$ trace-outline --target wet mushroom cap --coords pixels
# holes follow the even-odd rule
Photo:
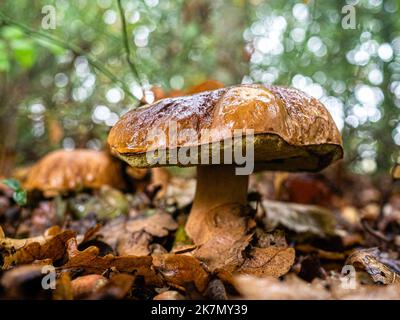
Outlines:
[[[124,182],[121,172],[121,167],[119,161],[111,157],[108,152],[84,149],[77,149],[73,150],[59,150],[49,153],[36,163],[30,170],[24,186],[28,190],[38,190],[44,193],[45,196],[53,196],[58,194],[81,189],[98,189],[105,185],[120,189],[125,187]]]
[[[343,157],[342,138],[328,110],[319,101],[296,89],[274,86],[267,87],[260,85],[239,85],[180,97],[163,99],[154,103],[132,110],[123,116],[112,129],[107,140],[113,152],[134,167],[160,166],[147,161],[146,152],[163,149],[167,154],[167,165],[174,165],[169,163],[169,155],[173,149],[185,147],[198,148],[203,144],[219,143],[221,154],[225,144],[223,142],[232,138],[235,129],[254,129],[254,154],[257,169],[293,171],[318,171]],[[170,123],[177,123],[177,138],[169,137]],[[154,132],[164,133],[166,139],[154,139]],[[213,130],[212,136],[201,136],[204,129]],[[196,134],[186,135],[188,129]],[[188,166],[179,162],[177,166]]]

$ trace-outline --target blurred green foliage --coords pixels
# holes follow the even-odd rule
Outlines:
[[[13,199],[18,205],[22,206],[26,205],[27,201],[27,194],[25,190],[23,190],[19,181],[14,179],[5,179],[1,181],[0,182],[1,183],[2,183],[10,188],[13,192]]]
[[[131,72],[126,57],[126,52],[117,0],[55,0],[17,1],[3,0],[0,5],[0,133],[0,150],[19,164],[29,163],[50,150],[61,147],[102,147],[109,129],[124,112],[139,105],[144,98],[151,101],[151,86],[161,86],[167,91],[185,88],[211,78],[230,84],[255,82],[295,86],[320,99],[328,108],[342,132],[346,149],[346,161],[354,172],[370,174],[381,173],[386,174],[400,154],[400,0],[299,1],[223,0],[126,0],[121,2],[127,25],[127,40],[131,53],[130,58],[138,75]],[[56,14],[56,29],[45,29],[42,24],[44,16],[41,9],[46,5],[54,6]],[[345,29],[342,25],[344,5],[354,5],[356,29]],[[93,62],[100,64],[104,70],[94,67]],[[118,81],[113,81],[107,73],[111,73]],[[124,91],[118,80],[127,85]]]

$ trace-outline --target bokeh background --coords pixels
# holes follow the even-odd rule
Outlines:
[[[258,83],[288,85],[298,88],[321,100],[329,110],[343,134],[346,151],[346,167],[354,173],[378,176],[387,174],[400,155],[400,0],[295,1],[261,0],[127,0],[123,1],[113,0],[2,0],[0,4],[0,176],[7,176],[15,165],[26,165],[53,149],[79,147],[102,148],[109,129],[125,111],[155,99],[151,88],[157,86],[167,91],[184,89],[208,79],[215,79],[229,85],[240,83]],[[356,14],[356,29],[346,29],[342,27],[344,5],[354,5]],[[55,7],[57,17],[55,29],[45,29],[42,24],[44,16],[42,10],[47,4]],[[121,13],[126,21],[126,29],[123,28]],[[128,64],[126,46],[130,51]]]

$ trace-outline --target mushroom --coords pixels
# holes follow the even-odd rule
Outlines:
[[[342,140],[339,132],[327,109],[317,100],[296,89],[274,86],[267,87],[260,85],[238,85],[181,97],[164,99],[131,111],[124,115],[115,125],[110,132],[108,142],[113,153],[134,167],[152,167],[166,165],[197,166],[197,184],[195,196],[185,229],[189,237],[199,246],[204,240],[203,236],[211,210],[223,205],[232,204],[243,207],[247,202],[248,174],[236,174],[239,162],[234,160],[232,164],[225,160],[226,153],[227,147],[235,135],[235,130],[253,129],[254,164],[256,170],[309,171],[319,171],[343,156]],[[219,154],[224,156],[220,164],[204,164],[204,151],[216,143]],[[172,157],[175,153],[186,152],[187,148],[197,149],[197,164]],[[166,154],[165,164],[155,163],[149,154],[158,155],[163,153]],[[202,140],[204,129],[213,129],[206,143]],[[154,138],[152,129],[165,134],[166,139]],[[173,124],[177,129],[177,136],[169,136]],[[209,163],[213,163],[209,158],[216,153],[212,151],[208,156]],[[182,134],[191,130],[192,135]],[[245,135],[241,135],[241,142],[245,140]],[[208,147],[201,148],[202,144]]]
[[[46,197],[50,197],[65,193],[79,189],[100,189],[104,184],[117,189],[123,189],[125,185],[122,173],[121,163],[118,159],[114,159],[106,152],[87,149],[76,149],[74,150],[59,150],[49,153],[36,163],[29,171],[28,175],[24,184],[24,188],[28,190],[37,190],[42,192]]]

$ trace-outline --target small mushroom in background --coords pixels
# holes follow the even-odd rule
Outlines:
[[[242,207],[247,203],[248,175],[236,175],[237,164],[225,164],[223,159],[220,164],[204,165],[204,148],[200,148],[203,130],[208,129],[214,134],[207,142],[209,148],[214,142],[218,147],[217,153],[225,157],[224,150],[230,147],[229,143],[234,136],[234,129],[244,130],[249,129],[254,130],[254,159],[249,159],[254,162],[255,170],[308,171],[318,171],[326,167],[343,156],[342,140],[339,131],[329,113],[322,103],[298,90],[276,86],[266,87],[259,85],[238,85],[181,97],[164,99],[131,111],[124,115],[111,130],[108,139],[111,150],[132,166],[143,168],[161,166],[149,160],[148,154],[166,150],[166,165],[197,166],[197,186],[194,200],[186,226],[186,232],[196,245],[202,245],[212,209],[229,204]],[[197,150],[197,165],[176,157],[172,159],[170,155],[175,153],[187,155],[187,149]],[[155,140],[152,135],[157,128],[168,138]],[[174,122],[177,127],[177,137],[169,137],[170,127]],[[210,164],[214,152],[208,152],[207,156]],[[184,133],[190,130],[196,134],[189,136]],[[229,154],[235,160],[234,154]]]
[[[19,181],[23,184],[26,180],[28,176],[31,169],[31,166],[21,166],[13,169],[11,173],[11,177]]]
[[[44,197],[52,197],[61,194],[87,189],[99,189],[105,185],[118,189],[123,189],[127,186],[122,174],[122,168],[121,164],[117,159],[113,159],[107,152],[87,149],[77,149],[73,150],[59,150],[49,153],[36,163],[30,170],[23,187],[28,190],[37,190],[43,193]]]
[[[95,222],[94,218],[103,219],[109,219],[121,215],[129,214],[129,199],[124,192],[131,189],[132,179],[125,171],[127,167],[125,163],[114,157],[107,151],[100,151],[88,149],[75,149],[73,150],[59,150],[51,152],[43,157],[31,167],[22,186],[28,193],[28,205],[33,208],[29,234],[40,234],[43,229],[69,220],[69,217],[80,218],[89,217],[87,225],[82,224],[82,228],[88,228]],[[17,233],[24,233],[24,223],[18,227]]]

